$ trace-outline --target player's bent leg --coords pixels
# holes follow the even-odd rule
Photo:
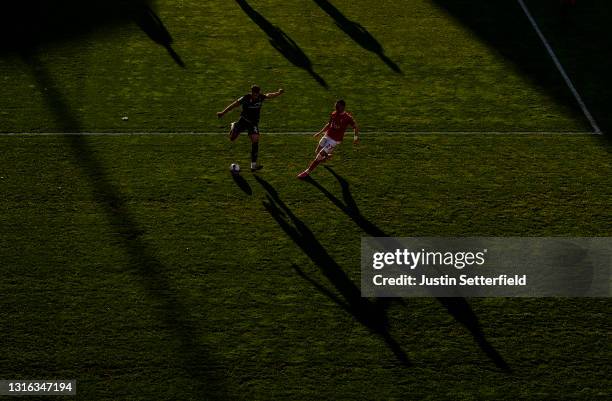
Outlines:
[[[325,150],[321,150],[317,155],[316,157],[311,163],[307,169],[300,173],[297,177],[300,179],[304,179],[310,175],[313,170],[329,156],[329,155]]]
[[[321,150],[320,154],[324,155],[323,156],[323,160],[322,158],[321,163],[327,162],[327,161],[331,160],[333,156],[333,152],[335,148],[336,147],[330,144]]]
[[[320,155],[323,151],[325,156],[322,160],[322,162],[326,161],[330,159],[334,150],[338,143],[338,142],[326,136],[324,136],[320,141],[317,148],[316,155]]]
[[[326,146],[328,142],[328,138],[325,136],[323,136],[319,141],[316,148],[315,153],[315,158],[321,151],[321,150],[325,149]]]
[[[262,169],[264,167],[257,163],[258,156],[259,152],[259,136],[260,138],[257,128],[250,133],[251,144],[251,171],[254,172]]]
[[[233,122],[230,129],[229,136],[230,141],[235,141],[238,137],[240,134],[240,126],[239,122]]]

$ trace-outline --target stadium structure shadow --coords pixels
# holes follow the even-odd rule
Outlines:
[[[383,47],[373,35],[364,27],[360,24],[349,19],[328,0],[313,0],[316,4],[332,18],[334,19],[336,25],[355,42],[365,49],[375,54],[395,73],[402,74],[400,67],[387,56]]]
[[[558,0],[538,1],[527,0],[526,3],[537,22],[593,116],[608,139],[612,139],[612,115],[609,111],[610,107],[609,95],[612,91],[612,59],[608,55],[612,53],[612,31],[609,27],[612,23],[612,3],[606,0],[579,1],[571,10],[563,10]],[[549,93],[556,101],[574,111],[577,119],[583,119],[587,128],[588,124],[579,107],[517,1],[459,0],[430,0],[436,5],[466,27],[502,56],[514,64],[526,77]]]
[[[197,340],[199,329],[191,321],[187,310],[172,287],[164,265],[155,257],[152,248],[142,238],[143,231],[128,209],[119,190],[112,182],[103,164],[87,140],[86,136],[69,134],[66,138],[69,144],[77,164],[82,170],[92,189],[95,200],[103,210],[111,227],[119,234],[130,263],[130,268],[138,282],[142,283],[147,295],[159,305],[160,318],[164,326],[180,340],[176,352],[185,373],[194,379],[194,383],[198,386],[198,396],[204,394],[211,399],[224,399],[223,378],[210,371],[207,367],[215,365],[210,360],[211,352]],[[53,112],[64,132],[80,131],[80,121],[72,112],[70,106],[54,82],[46,68],[33,53],[23,57],[25,62],[29,66],[35,80],[44,96],[45,101]]]
[[[495,364],[499,368],[505,371],[510,371],[510,367],[496,349],[487,340],[478,319],[476,315],[465,298],[458,297],[450,298],[443,298],[436,298],[449,313],[470,332],[475,341],[482,350]],[[341,176],[328,166],[323,167],[333,175],[340,185],[342,192],[343,201],[339,199],[315,180],[309,177],[305,180],[324,194],[334,205],[348,216],[352,220],[370,237],[390,237],[386,233],[362,215],[351,193],[349,183]],[[398,243],[398,249],[403,247]]]
[[[406,354],[390,333],[387,315],[387,302],[374,302],[362,297],[359,289],[351,280],[318,240],[315,235],[305,223],[299,219],[281,199],[276,190],[266,181],[260,177],[254,177],[266,191],[267,201],[264,201],[264,206],[281,228],[312,261],[342,296],[339,297],[311,278],[296,265],[292,266],[301,277],[308,281],[320,291],[349,313],[353,315],[357,321],[382,338],[401,364],[407,366],[411,365]]]
[[[16,52],[21,53],[28,52],[45,43],[66,41],[81,37],[101,26],[135,23],[144,31],[151,40],[165,48],[174,61],[181,67],[186,66],[181,58],[172,48],[173,38],[153,9],[154,0],[58,0],[54,1],[40,0],[25,0],[19,1],[11,0],[4,3],[0,15],[0,54],[7,52]]]
[[[310,75],[318,84],[327,89],[330,88],[323,78],[315,72],[311,61],[309,58],[294,40],[278,27],[269,22],[264,16],[259,13],[245,0],[235,0],[241,8],[258,27],[267,34],[270,44],[290,62],[297,67],[307,71]]]

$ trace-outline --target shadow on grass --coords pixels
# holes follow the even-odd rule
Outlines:
[[[469,331],[478,345],[482,350],[495,364],[499,368],[506,371],[510,371],[510,368],[503,358],[491,344],[487,340],[476,315],[465,298],[443,298],[439,297],[437,299],[449,313]],[[386,233],[371,222],[362,215],[352,195],[348,182],[331,168],[327,166],[323,167],[333,175],[340,185],[342,192],[342,200],[339,199],[315,180],[309,177],[305,180],[320,191],[339,209],[343,212],[370,237],[390,237]],[[398,243],[397,247],[402,248],[401,244]]]
[[[181,369],[192,378],[199,395],[204,394],[208,397],[223,399],[224,392],[222,378],[208,369],[215,364],[209,360],[210,351],[197,340],[200,329],[189,319],[189,312],[173,289],[166,267],[155,257],[152,247],[141,238],[144,232],[131,214],[118,189],[112,182],[104,166],[85,136],[71,135],[66,137],[76,162],[91,186],[95,200],[104,212],[112,229],[120,236],[122,245],[129,258],[130,268],[136,280],[144,287],[146,295],[155,303],[161,305],[159,311],[164,327],[178,339],[179,344],[176,354],[181,363]],[[44,95],[46,103],[53,112],[64,132],[80,131],[80,122],[73,114],[70,107],[43,64],[32,54],[24,56],[24,60],[31,69],[34,79]]]
[[[252,195],[253,193],[252,189],[248,182],[239,174],[231,174],[232,178],[235,183],[244,193],[248,195]]]
[[[315,81],[323,87],[328,89],[328,85],[324,79],[315,72],[311,61],[308,57],[295,41],[279,28],[271,23],[262,15],[252,8],[246,0],[235,0],[241,8],[249,17],[252,21],[260,27],[268,36],[270,44],[295,66],[308,72]]]
[[[145,32],[151,40],[165,48],[168,53],[179,67],[186,68],[185,64],[182,59],[173,48],[172,45],[174,41],[171,35],[157,14],[153,10],[151,7],[146,4],[140,4],[136,3],[130,7],[130,13],[135,21],[144,33]]]
[[[612,23],[612,3],[606,0],[578,1],[570,12],[564,13],[558,0],[526,1],[526,3],[585,102],[604,132],[609,135],[612,124],[612,116],[609,112],[609,94],[612,90],[612,59],[608,56],[612,51],[612,31],[609,27]],[[584,120],[585,128],[589,126],[578,105],[553,63],[517,1],[461,0],[430,0],[468,28],[505,58],[515,64],[522,73],[553,96],[557,102],[566,106],[575,112],[577,118]]]
[[[316,4],[332,18],[334,19],[336,25],[350,37],[354,41],[366,50],[376,54],[390,69],[396,73],[401,74],[402,72],[399,66],[386,55],[383,47],[370,32],[360,24],[349,19],[328,0],[313,0]]]
[[[359,289],[351,280],[326,250],[306,224],[298,218],[280,198],[276,190],[266,181],[260,177],[254,177],[267,192],[267,201],[263,201],[266,209],[276,221],[283,230],[295,243],[313,262],[342,296],[339,297],[311,278],[297,266],[293,265],[298,275],[311,283],[319,290],[352,315],[363,325],[383,339],[400,363],[406,366],[410,365],[407,355],[390,333],[387,315],[388,302],[384,299],[374,302],[362,297]]]
[[[52,1],[42,0],[4,1],[0,15],[0,54],[7,52],[30,52],[40,45],[52,42],[59,42],[77,39],[104,26],[108,26],[135,23],[145,32],[150,39],[166,49],[174,61],[183,68],[185,64],[172,47],[173,39],[161,20],[153,10],[152,6],[153,0],[58,0]]]

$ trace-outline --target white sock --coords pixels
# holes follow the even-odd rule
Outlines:
[[[251,162],[251,168],[256,168],[257,167],[257,163],[255,162]]]

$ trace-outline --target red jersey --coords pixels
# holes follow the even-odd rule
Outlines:
[[[336,141],[341,142],[344,137],[346,129],[350,126],[354,126],[354,121],[352,115],[348,112],[344,112],[339,114],[336,111],[332,112],[330,117],[329,126],[326,132],[328,137]]]

